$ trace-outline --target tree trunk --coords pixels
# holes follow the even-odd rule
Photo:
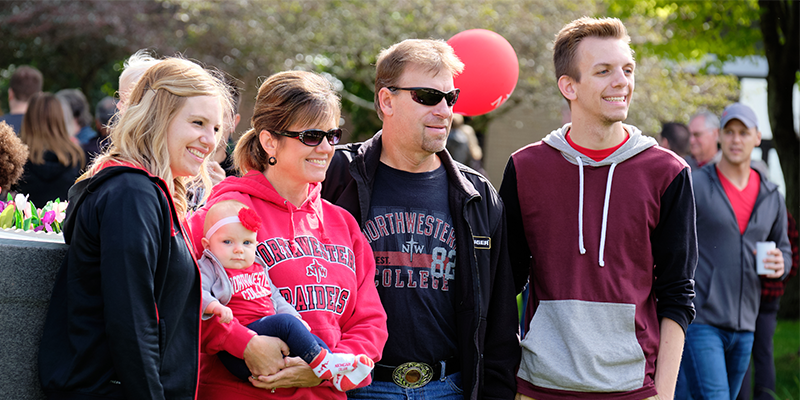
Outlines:
[[[769,65],[768,82],[768,111],[776,149],[780,158],[786,185],[786,201],[789,212],[797,219],[800,209],[800,194],[797,189],[800,184],[800,141],[793,124],[792,92],[797,73],[800,67],[800,5],[792,1],[770,1],[760,0],[759,3],[762,13],[760,25],[764,39],[765,51]]]
[[[786,187],[786,204],[788,210],[797,221],[800,214],[800,141],[794,127],[793,120],[792,91],[800,65],[800,4],[790,0],[778,1],[759,0],[759,5],[762,13],[760,26],[764,40],[764,45],[769,67],[767,79],[768,85],[768,111],[776,150],[780,159]],[[800,301],[798,297],[799,277],[787,282],[786,293],[781,302],[781,316],[796,318],[800,316]]]

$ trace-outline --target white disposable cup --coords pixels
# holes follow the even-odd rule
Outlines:
[[[777,248],[775,242],[768,241],[766,242],[756,242],[756,259],[757,273],[760,275],[764,275],[771,274],[777,272],[774,270],[765,268],[763,260],[768,257],[767,251]]]

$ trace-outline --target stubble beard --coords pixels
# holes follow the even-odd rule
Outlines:
[[[423,138],[421,146],[424,151],[434,154],[442,151],[446,148],[447,138],[449,135],[449,129],[446,135],[443,140],[433,139],[429,137],[423,136]]]

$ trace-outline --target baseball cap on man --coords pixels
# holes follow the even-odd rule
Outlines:
[[[756,115],[752,109],[746,105],[737,102],[730,105],[725,108],[722,114],[720,122],[720,128],[724,128],[729,121],[733,119],[739,119],[748,129],[750,128],[757,127],[758,121]]]

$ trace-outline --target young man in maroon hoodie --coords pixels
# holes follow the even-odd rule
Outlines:
[[[641,400],[655,398],[672,399],[686,327],[694,316],[692,278],[697,259],[693,195],[689,169],[683,159],[661,147],[634,126],[624,124],[633,93],[635,63],[625,28],[619,20],[584,17],[566,25],[555,38],[554,59],[560,92],[570,102],[572,122],[552,132],[543,140],[516,151],[508,162],[500,192],[507,209],[510,256],[519,288],[530,275],[530,291],[526,321],[528,332],[522,343],[522,360],[517,377],[518,399],[554,400],[568,398]]]

